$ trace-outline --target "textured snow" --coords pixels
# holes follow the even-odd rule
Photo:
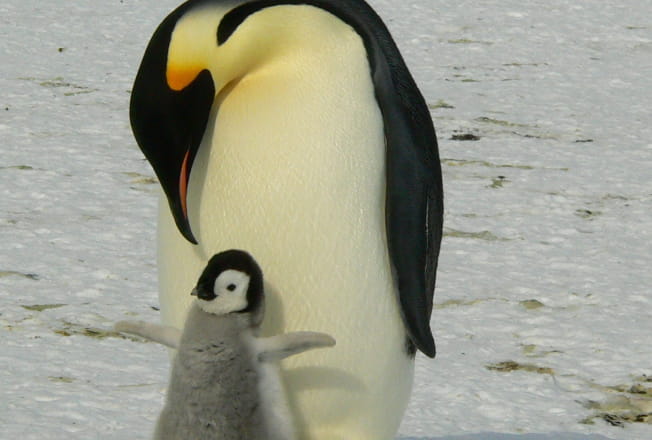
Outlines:
[[[652,257],[652,112],[652,4],[645,0],[622,2],[514,1],[371,0],[392,31],[428,101],[438,131],[446,191],[446,233],[441,256],[433,324],[439,351],[435,361],[418,356],[414,393],[399,434],[402,440],[559,440],[594,439],[645,440],[652,437],[648,415],[652,413],[651,315]],[[0,7],[0,136],[3,144],[0,165],[0,390],[0,438],[47,439],[147,439],[163,401],[168,371],[168,355],[160,346],[117,337],[107,329],[122,318],[158,321],[155,266],[156,182],[130,134],[127,111],[130,87],[146,43],[156,26],[177,1],[66,1],[4,0]]]

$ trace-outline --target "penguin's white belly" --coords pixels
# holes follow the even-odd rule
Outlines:
[[[323,332],[332,335],[338,343],[333,349],[304,353],[282,363],[290,402],[295,411],[302,438],[320,440],[388,440],[395,433],[407,403],[411,387],[413,362],[405,355],[405,334],[393,288],[385,235],[385,150],[382,117],[374,96],[366,54],[359,37],[352,32],[345,37],[321,43],[320,50],[278,58],[242,78],[215,105],[204,140],[193,165],[188,198],[189,219],[199,245],[190,245],[179,233],[163,198],[159,221],[159,273],[163,321],[181,327],[193,285],[208,259],[215,253],[232,248],[247,250],[259,261],[266,278],[267,304],[264,332],[268,334],[304,330]]]

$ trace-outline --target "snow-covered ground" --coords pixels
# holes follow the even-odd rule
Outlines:
[[[446,234],[442,251],[433,323],[439,350],[435,361],[418,357],[414,394],[400,431],[402,440],[512,440],[593,439],[646,440],[652,437],[652,171],[652,3],[646,0],[588,2],[555,0],[513,1],[371,0],[390,27],[432,109],[439,137],[446,191]],[[115,337],[108,329],[117,319],[132,318],[157,321],[154,230],[157,186],[130,133],[127,111],[130,87],[145,46],[156,25],[177,4],[176,0],[121,1],[5,0],[0,5],[0,244],[0,439],[146,439],[161,406],[168,375],[167,353],[158,346]]]

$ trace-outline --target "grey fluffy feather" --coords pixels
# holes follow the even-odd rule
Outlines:
[[[266,428],[260,402],[258,386],[259,379],[257,369],[252,360],[255,356],[243,341],[243,333],[251,327],[246,315],[231,314],[222,316],[211,315],[192,305],[173,366],[165,406],[159,418],[154,436],[154,440],[173,440],[188,439],[201,440],[218,439],[229,440],[266,439]]]
[[[332,346],[336,342],[329,336],[321,333],[299,332],[265,338],[255,338],[258,318],[253,314],[231,313],[219,316],[205,312],[194,302],[189,311],[184,330],[179,336],[179,331],[169,327],[133,321],[123,321],[116,324],[116,330],[139,335],[149,339],[178,349],[172,369],[165,405],[159,417],[153,440],[294,440],[292,420],[282,421],[287,426],[278,426],[278,420],[271,424],[266,416],[265,406],[275,399],[261,397],[261,366],[313,348]],[[284,403],[281,395],[279,402]]]

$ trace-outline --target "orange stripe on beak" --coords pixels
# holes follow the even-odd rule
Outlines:
[[[184,217],[188,220],[187,205],[187,189],[189,176],[188,175],[188,163],[189,155],[190,151],[187,151],[182,164],[179,180],[179,191],[182,210]]]
[[[168,85],[171,89],[176,91],[180,91],[187,87],[197,76],[202,69],[198,67],[194,67],[190,68],[186,67],[180,67],[168,66],[166,73],[166,78]]]

